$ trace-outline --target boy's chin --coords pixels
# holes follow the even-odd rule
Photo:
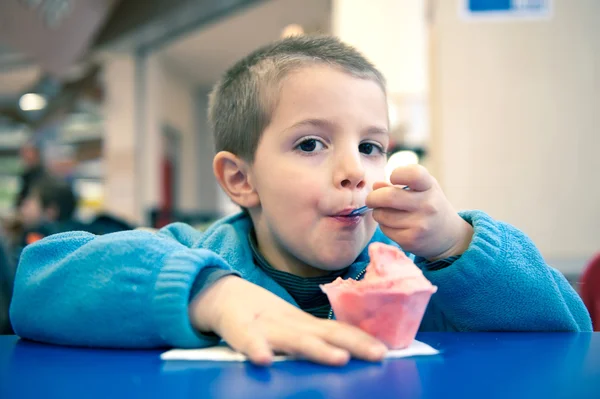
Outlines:
[[[343,269],[349,266],[354,263],[360,252],[354,254],[348,252],[335,256],[325,256],[321,257],[319,264],[313,267],[326,271],[335,271]]]

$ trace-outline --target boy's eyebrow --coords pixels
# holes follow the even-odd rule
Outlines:
[[[307,126],[314,127],[324,128],[328,130],[334,130],[334,124],[329,121],[322,119],[310,118],[312,119],[307,119],[300,121],[285,129],[287,131],[295,129],[295,128]]]
[[[373,126],[366,129],[366,133],[368,134],[375,135],[384,135],[388,136],[389,135],[389,131],[387,128],[383,128],[375,126]]]
[[[312,118],[300,121],[285,129],[287,131],[300,127],[308,126],[322,128],[329,130],[335,130],[335,124],[325,119],[320,119]],[[379,135],[389,135],[389,132],[387,128],[380,127],[376,126],[371,126],[364,130],[364,134]]]

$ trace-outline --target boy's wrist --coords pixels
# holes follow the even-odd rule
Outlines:
[[[443,259],[461,255],[468,249],[471,243],[474,232],[472,225],[467,222],[464,219],[460,218],[460,223],[457,224],[457,230],[456,237],[460,238],[448,249],[437,256],[432,257],[427,259],[428,261],[433,262]]]
[[[219,280],[229,275],[235,275],[239,276],[239,273],[232,270],[225,269],[218,267],[205,267],[199,272],[194,281],[190,290],[190,303],[199,295],[211,287]]]
[[[193,327],[198,331],[204,333],[216,333],[220,322],[220,310],[227,294],[226,292],[241,279],[236,275],[228,275],[221,278],[193,299],[188,308],[190,321]]]

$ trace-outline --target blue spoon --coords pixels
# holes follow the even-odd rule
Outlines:
[[[373,209],[367,206],[363,206],[354,210],[346,216],[349,217],[359,216]],[[411,189],[407,186],[405,186],[401,189],[405,190],[409,190]]]

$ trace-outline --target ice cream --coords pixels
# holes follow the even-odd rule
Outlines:
[[[351,279],[344,280],[340,278],[320,288],[327,294],[337,320],[354,325],[379,339],[391,349],[405,348],[414,340],[431,295],[437,291],[437,287],[431,284],[424,276],[420,269],[398,248],[380,243],[373,243],[368,248],[370,259],[364,279],[359,281]]]

